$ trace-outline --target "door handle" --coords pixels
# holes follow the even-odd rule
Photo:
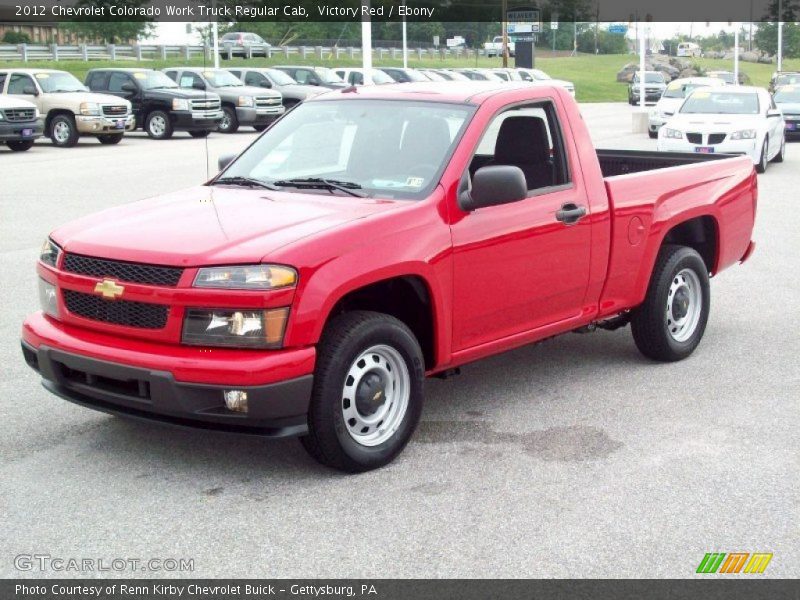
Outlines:
[[[568,225],[574,224],[587,214],[587,210],[585,206],[577,205],[574,203],[566,203],[562,205],[561,209],[556,212],[556,220],[564,223]]]

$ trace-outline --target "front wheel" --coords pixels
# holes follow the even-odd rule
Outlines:
[[[632,312],[631,325],[635,344],[642,354],[652,359],[662,361],[676,361],[688,357],[696,348],[704,333],[710,309],[710,291],[708,270],[701,256],[692,248],[675,245],[666,245],[659,251],[644,303]]]
[[[70,115],[61,114],[54,117],[50,126],[50,136],[52,141],[55,146],[64,148],[73,147],[78,143],[79,135],[74,117]]]
[[[409,328],[396,318],[376,312],[354,311],[336,317],[326,329],[319,346],[308,418],[309,434],[300,439],[306,450],[320,463],[348,472],[361,472],[387,465],[402,451],[416,428],[422,411],[424,363],[419,343]]]
[[[34,140],[14,140],[6,142],[10,150],[20,152],[29,150],[34,144]]]
[[[648,133],[650,139],[657,139],[658,137],[658,132],[656,131],[649,130]]]
[[[191,137],[196,138],[206,138],[210,134],[210,130],[201,130],[197,131],[191,131],[189,132]]]
[[[171,138],[174,131],[172,123],[168,114],[163,111],[157,110],[149,113],[145,121],[144,128],[146,132],[151,139],[163,140]]]
[[[222,133],[235,133],[239,127],[239,122],[234,108],[227,106],[222,107],[223,116],[218,126],[218,131]]]
[[[101,144],[108,145],[114,145],[119,143],[122,139],[124,135],[122,132],[117,134],[113,134],[98,136],[98,139]]]
[[[257,132],[262,132],[267,129],[268,125],[269,124],[256,124],[258,125],[253,125],[253,129]]]

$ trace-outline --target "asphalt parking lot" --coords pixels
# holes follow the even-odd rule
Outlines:
[[[288,577],[689,577],[707,552],[773,552],[765,577],[796,577],[800,556],[798,521],[800,493],[800,337],[798,333],[800,282],[795,264],[800,254],[800,212],[796,209],[800,170],[800,143],[789,144],[784,164],[772,164],[760,181],[756,252],[748,264],[731,268],[712,281],[712,310],[705,338],[692,358],[676,364],[655,364],[639,356],[628,330],[562,337],[466,366],[458,378],[428,381],[423,422],[404,454],[386,469],[352,477],[318,466],[294,440],[274,441],[169,429],[130,422],[74,406],[45,392],[22,358],[17,337],[23,317],[38,307],[34,261],[45,234],[63,222],[100,209],[197,184],[214,172],[217,156],[243,148],[256,136],[245,131],[198,141],[180,132],[170,141],[153,141],[138,132],[111,148],[86,138],[73,150],[59,150],[41,141],[25,154],[0,149],[0,273],[0,359],[3,365],[0,435],[0,509],[4,522],[0,577],[81,576],[74,572],[16,570],[13,557],[25,553],[67,558],[193,558],[194,573],[119,573],[123,576]],[[655,149],[655,141],[631,132],[631,108],[623,104],[584,105],[582,112],[600,147]]]

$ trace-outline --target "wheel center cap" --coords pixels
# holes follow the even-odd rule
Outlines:
[[[386,400],[386,391],[381,377],[376,373],[367,373],[358,384],[356,392],[356,406],[360,414],[367,416],[373,414],[383,405]]]
[[[675,319],[682,319],[687,315],[690,303],[689,296],[685,290],[686,289],[680,288],[675,294],[673,301],[672,312]]]

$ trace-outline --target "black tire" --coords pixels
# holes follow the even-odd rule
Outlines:
[[[768,162],[767,158],[768,144],[768,137],[763,143],[759,161],[755,168],[757,173],[762,174],[767,170]]]
[[[633,336],[636,346],[643,355],[654,360],[669,362],[681,360],[689,356],[695,350],[704,333],[710,309],[710,291],[708,269],[701,256],[692,248],[675,245],[665,245],[661,249],[656,260],[645,300],[632,314],[631,323]],[[675,310],[675,302],[682,300],[671,288],[679,282],[679,274],[688,270],[694,273],[700,293],[700,305],[696,323],[692,329],[687,331],[688,338],[677,340],[671,330],[677,329],[677,323],[673,322],[674,314],[665,310],[670,302]]]
[[[785,150],[785,136],[784,136],[779,153],[774,157],[773,158],[771,162],[777,163],[781,163],[784,162]]]
[[[267,127],[270,125],[266,124],[260,124],[256,125],[253,125],[253,129],[258,132],[262,132],[267,129]]]
[[[113,134],[98,136],[98,139],[101,144],[108,145],[115,145],[119,143],[122,139],[124,135],[122,132],[117,134]]]
[[[189,134],[194,138],[206,138],[211,133],[210,130],[200,130],[198,131],[190,131]]]
[[[362,472],[381,467],[392,461],[404,448],[418,424],[423,403],[424,360],[418,341],[408,327],[396,318],[380,313],[365,311],[352,311],[336,317],[326,328],[319,344],[314,379],[314,384],[308,417],[309,434],[301,438],[302,444],[312,457],[322,464],[347,472]],[[344,389],[348,373],[362,353],[376,345],[392,348],[407,367],[409,396],[406,411],[398,422],[396,431],[379,445],[367,446],[357,441],[349,431],[344,414],[345,407]],[[361,381],[350,384],[357,386],[367,378],[368,372]]]
[[[650,139],[657,139],[658,137],[658,133],[659,132],[655,131],[656,132],[648,130],[648,134]]]
[[[149,113],[145,119],[144,130],[151,139],[163,140],[172,138],[174,130],[169,114],[165,111],[157,110]]]
[[[223,106],[222,110],[224,114],[223,118],[218,127],[218,132],[229,134],[235,133],[239,128],[239,122],[234,108],[229,106]]]
[[[50,123],[50,137],[54,145],[61,148],[66,148],[73,147],[78,143],[79,135],[75,121],[74,116],[61,114],[55,116]]]
[[[10,150],[18,152],[25,151],[29,150],[34,144],[34,140],[13,140],[6,142]]]

